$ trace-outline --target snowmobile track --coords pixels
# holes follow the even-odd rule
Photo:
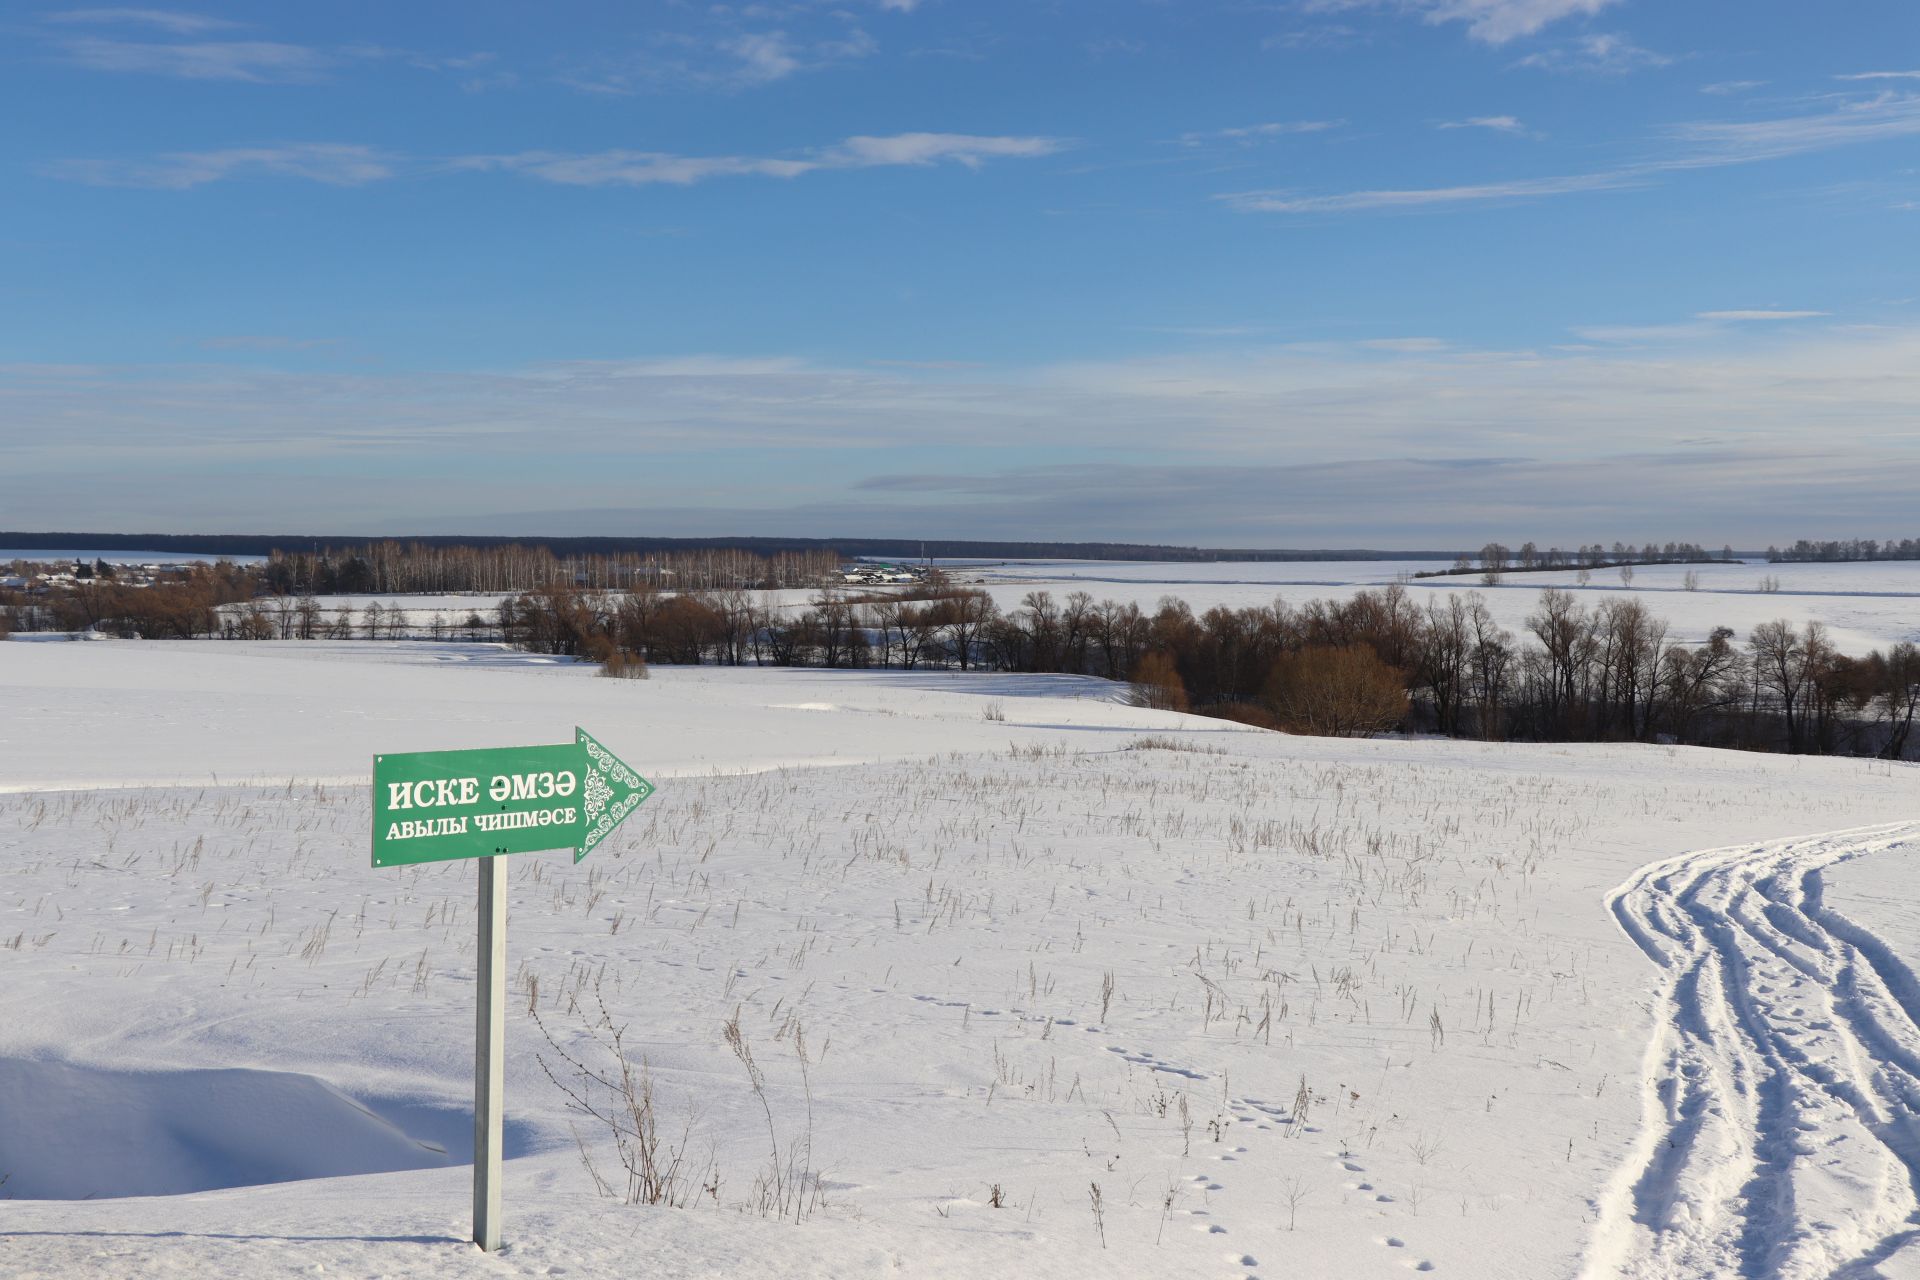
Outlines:
[[[1582,1279],[1678,1277],[1871,1277],[1882,1263],[1920,1240],[1920,980],[1882,941],[1825,903],[1823,871],[1847,859],[1920,846],[1920,824],[1909,823],[1685,854],[1646,866],[1610,895],[1607,903],[1620,927],[1663,971],[1642,1076],[1642,1124],[1634,1148],[1603,1195]]]

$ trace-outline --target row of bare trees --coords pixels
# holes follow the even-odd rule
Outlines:
[[[344,548],[318,547],[305,551],[275,550],[261,573],[269,590],[282,595],[309,595],[453,592],[516,592],[568,587],[608,590],[650,586],[688,590],[812,588],[839,569],[840,556],[829,549],[762,554],[736,547],[558,556],[542,545],[446,546],[385,541]]]
[[[1920,698],[1920,650],[1906,642],[1857,657],[1838,652],[1821,624],[1761,623],[1743,640],[1724,627],[1700,641],[1683,641],[1638,598],[1612,596],[1589,609],[1570,591],[1544,589],[1517,636],[1499,625],[1479,592],[1451,593],[1418,604],[1399,583],[1336,600],[1195,612],[1171,597],[1149,612],[1132,603],[1034,591],[1006,611],[984,592],[946,587],[912,598],[821,593],[800,606],[737,585],[711,590],[596,590],[558,581],[459,618],[428,610],[423,632],[432,638],[502,639],[533,651],[607,661],[972,669],[1069,673],[1129,682],[1152,705],[1316,732],[1357,733],[1398,727],[1489,739],[1668,741],[1770,750],[1911,757]],[[423,634],[422,620],[401,601],[329,608],[302,594],[261,597],[259,571],[231,565],[196,566],[139,587],[96,578],[44,596],[0,598],[0,628],[99,632],[148,638],[392,639]]]
[[[1770,562],[1850,562],[1865,561],[1920,560],[1920,538],[1886,539],[1854,539],[1814,541],[1802,539],[1783,550],[1777,547],[1768,547],[1767,557]]]
[[[967,668],[1083,674],[1130,682],[1144,703],[1255,723],[1341,734],[1405,728],[1490,739],[1661,741],[1795,751],[1909,756],[1920,695],[1920,651],[1907,642],[1857,658],[1837,652],[1820,624],[1763,623],[1742,642],[1728,627],[1686,643],[1640,599],[1611,597],[1588,609],[1570,591],[1544,589],[1518,637],[1499,624],[1478,592],[1450,593],[1419,604],[1398,583],[1342,599],[1195,612],[1171,597],[1149,613],[1136,604],[1036,591],[1005,612],[984,592],[959,590],[935,599],[860,601],[825,593],[796,608],[746,591],[594,593],[557,589],[510,599],[500,609],[501,634],[526,648],[603,660],[616,652],[649,662]]]
[[[1513,571],[1529,571],[1568,568],[1596,568],[1630,564],[1704,563],[1735,559],[1731,547],[1726,547],[1716,556],[1697,544],[1671,541],[1660,543],[1651,541],[1640,546],[1617,541],[1609,548],[1599,543],[1580,546],[1566,552],[1558,547],[1540,548],[1534,542],[1525,542],[1516,550],[1498,542],[1490,542],[1480,550],[1477,570],[1472,556],[1463,552],[1455,560],[1451,573],[1483,572],[1497,574]]]

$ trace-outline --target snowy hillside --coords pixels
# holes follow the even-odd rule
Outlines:
[[[472,645],[0,645],[0,1253],[7,1277],[495,1276],[1462,1277],[1911,1274],[1920,993],[1904,960],[1920,951],[1920,925],[1900,897],[1920,848],[1920,775],[1911,766],[1658,748],[1301,739],[1129,706],[1099,680],[930,673],[661,669],[642,683]],[[585,862],[523,854],[511,863],[506,1249],[490,1257],[467,1245],[474,942],[472,865],[370,868],[367,769],[372,752],[563,741],[580,724],[661,785],[658,794]],[[625,1204],[628,1180],[606,1126],[571,1109],[616,1029],[651,1085],[662,1151],[680,1154],[676,1207]]]

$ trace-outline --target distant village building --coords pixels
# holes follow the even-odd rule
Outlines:
[[[844,566],[841,572],[841,580],[848,584],[879,585],[891,585],[917,583],[925,579],[926,573],[924,569],[908,566],[863,563]]]

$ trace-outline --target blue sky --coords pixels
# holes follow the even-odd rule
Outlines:
[[[1802,536],[1911,536],[1920,442],[1920,8],[1887,0],[1832,6],[1591,0],[795,1],[784,3],[198,5],[192,8],[9,6],[0,22],[0,174],[0,527],[116,530],[884,535],[1122,539],[1252,546],[1431,546],[1688,538],[1758,544]]]

